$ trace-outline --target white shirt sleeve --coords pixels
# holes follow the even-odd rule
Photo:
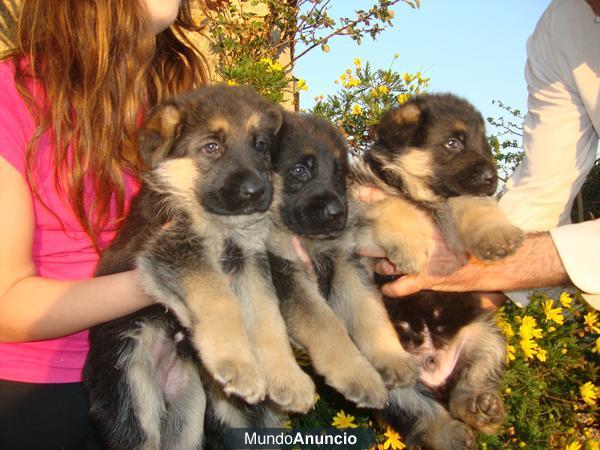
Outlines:
[[[525,152],[524,160],[507,183],[499,205],[509,219],[526,231],[550,231],[570,279],[585,292],[600,295],[600,226],[586,223],[562,227],[570,222],[570,213],[574,199],[596,159],[600,126],[600,27],[589,5],[583,0],[554,0],[543,15],[527,45],[528,58],[525,73],[528,89],[528,112],[524,121],[523,140]]]
[[[549,231],[566,270],[575,286],[584,292],[584,296],[587,302],[596,309],[600,309],[599,271],[600,263],[599,259],[600,251],[600,219],[558,227]]]

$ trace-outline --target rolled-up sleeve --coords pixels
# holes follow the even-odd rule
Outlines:
[[[600,219],[558,227],[549,231],[567,273],[575,286],[584,292],[584,297],[595,309],[600,309]]]

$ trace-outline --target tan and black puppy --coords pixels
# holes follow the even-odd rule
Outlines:
[[[415,273],[422,269],[427,259],[428,226],[411,212],[416,206],[430,212],[452,249],[460,255],[486,260],[501,258],[513,252],[522,243],[522,232],[503,216],[492,197],[497,185],[497,176],[490,147],[486,140],[484,122],[479,112],[464,100],[449,94],[416,96],[400,107],[387,112],[379,125],[377,141],[353,168],[357,183],[376,184],[391,196],[364,209],[364,216],[371,225],[367,230],[374,241],[386,250],[400,273]],[[386,414],[388,421],[405,434],[410,444],[435,449],[464,449],[474,446],[472,429],[491,434],[500,426],[504,408],[497,392],[504,361],[504,343],[490,313],[482,310],[477,297],[469,293],[445,293],[425,291],[402,299],[384,299],[387,309],[405,348],[415,355],[421,363],[420,381],[415,387],[392,389]]]
[[[374,287],[360,259],[355,256],[355,215],[347,200],[347,179],[348,171],[347,146],[344,136],[329,122],[311,115],[285,112],[278,143],[272,154],[274,195],[272,207],[273,221],[268,238],[269,259],[274,285],[291,340],[307,351],[316,372],[324,377],[324,381],[360,407],[383,408],[388,400],[387,386],[405,386],[414,383],[418,369],[416,360],[404,351],[387,316],[380,294]],[[282,427],[284,418],[267,402],[252,406],[230,401],[211,392],[205,422],[207,448],[224,448],[226,428],[257,426]],[[294,247],[295,238],[302,244],[312,264],[312,268]]]
[[[194,449],[202,447],[204,414],[206,401],[205,387],[236,396],[249,403],[257,403],[267,396],[285,410],[304,412],[314,403],[314,384],[295,362],[271,280],[265,243],[270,222],[269,210],[273,197],[270,154],[282,121],[281,108],[266,101],[250,88],[213,85],[167,101],[152,112],[141,133],[140,150],[149,167],[139,194],[134,200],[128,218],[109,249],[102,257],[96,274],[103,275],[137,268],[141,287],[160,304],[95,328],[90,333],[91,348],[85,369],[85,382],[90,399],[92,416],[107,447],[113,449]]]
[[[317,373],[324,376],[326,382],[359,406],[377,408],[383,407],[387,400],[386,386],[403,386],[413,382],[416,375],[416,360],[404,351],[386,314],[379,292],[374,288],[360,259],[355,256],[354,228],[356,219],[353,208],[349,209],[346,195],[348,167],[346,140],[330,122],[310,115],[285,113],[281,134],[279,149],[273,156],[274,184],[281,195],[273,200],[275,226],[271,230],[268,245],[274,284],[280,301],[280,306],[292,340],[306,350]],[[291,246],[292,237],[296,235],[313,263],[315,275],[312,274]]]

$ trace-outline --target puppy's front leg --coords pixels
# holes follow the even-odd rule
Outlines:
[[[381,299],[381,295],[375,288],[369,280],[367,272],[358,258],[354,256],[338,255],[335,261],[329,301],[333,309],[346,325],[354,342],[366,357],[382,375],[388,387],[398,387],[410,385],[416,380],[420,369],[418,361],[410,354],[404,350],[389,318]]]
[[[173,222],[163,228],[136,260],[142,286],[146,293],[171,309],[183,325],[190,329],[192,342],[208,372],[224,387],[225,392],[238,395],[251,404],[264,399],[266,387],[264,376],[252,352],[238,304],[229,287],[225,275],[221,270],[216,257],[204,243],[203,239],[197,236],[185,220]]]
[[[523,242],[523,232],[517,227],[510,223],[497,206],[496,198],[489,197],[459,196],[448,199],[447,204],[449,215],[459,239],[466,251],[481,260],[493,260],[503,258],[513,253]]]
[[[270,255],[270,259],[274,282],[280,302],[280,307],[291,338],[306,349],[317,372],[325,377],[326,382],[360,407],[382,408],[387,400],[387,392],[384,382],[377,372],[356,347],[351,340],[346,329],[320,293],[315,279],[308,274],[305,268],[299,263]]]
[[[267,384],[267,393],[269,397],[286,411],[305,413],[313,406],[315,399],[315,386],[310,376],[303,371],[296,362],[289,340],[285,324],[281,315],[279,304],[271,278],[271,273],[266,255],[256,255],[249,258],[248,263],[241,274],[235,277],[233,287],[242,306],[251,343],[258,360],[265,373]]]
[[[359,208],[362,217],[366,219],[367,225],[359,227],[357,234],[358,245],[362,247],[367,246],[372,242],[385,250],[387,258],[394,264],[400,273],[413,274],[420,272],[428,261],[428,244],[431,239],[431,225],[424,219],[424,215],[419,212],[416,206],[407,200],[399,197],[387,197],[381,201],[368,205],[359,205],[355,202],[350,206]]]

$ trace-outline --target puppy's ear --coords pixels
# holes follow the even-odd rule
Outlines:
[[[276,105],[272,105],[267,109],[265,113],[268,126],[273,130],[273,135],[277,135],[281,128],[283,121],[283,115],[282,108]]]
[[[377,137],[379,142],[387,146],[399,146],[405,144],[412,137],[418,126],[422,118],[422,112],[418,105],[414,103],[409,103],[402,106],[387,111],[382,117],[377,129]]]
[[[168,155],[181,130],[182,118],[182,113],[176,104],[165,104],[154,110],[143,127],[140,136],[140,153],[148,168],[153,168]]]

